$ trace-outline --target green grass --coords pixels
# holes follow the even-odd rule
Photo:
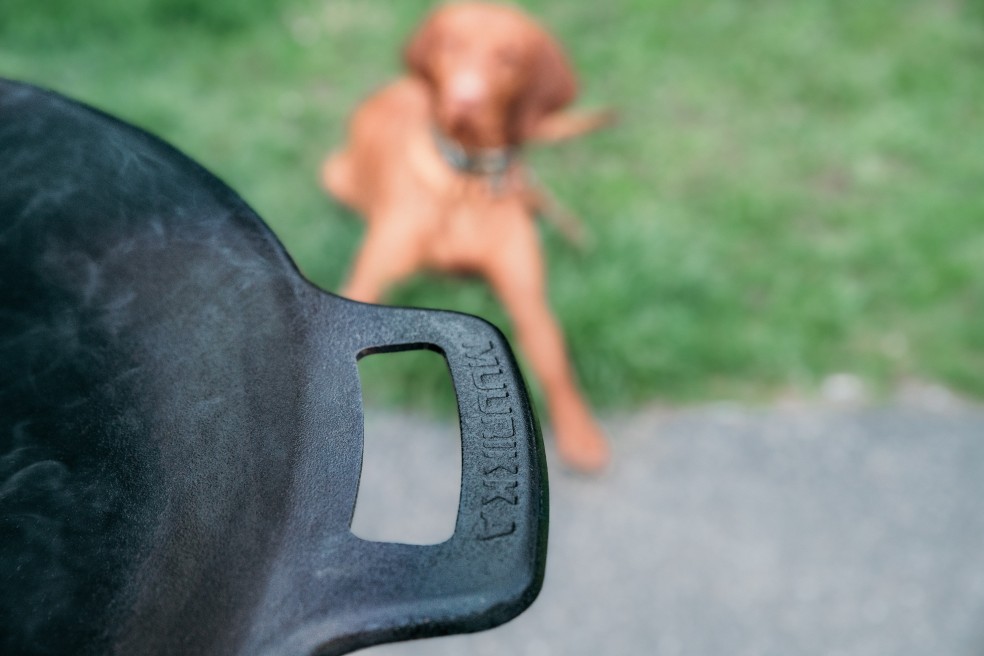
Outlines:
[[[623,116],[618,128],[529,155],[538,174],[589,224],[596,246],[587,254],[571,250],[545,225],[551,300],[566,330],[583,384],[596,404],[609,407],[724,396],[755,400],[788,388],[809,390],[829,372],[854,371],[880,390],[909,375],[938,379],[972,396],[984,397],[984,3],[958,0],[612,0],[608,3],[545,1],[524,3],[567,43],[582,78],[584,105],[613,104]],[[308,277],[330,290],[340,285],[360,238],[362,224],[323,197],[314,180],[319,160],[340,140],[345,118],[360,99],[398,73],[398,49],[428,4],[419,1],[257,2],[169,0],[5,1],[0,6],[0,75],[28,80],[65,92],[157,132],[223,177],[271,224]],[[480,282],[420,277],[392,293],[393,303],[449,308],[479,314],[507,328],[506,317]],[[391,398],[422,402],[445,384],[432,368],[422,380],[408,359],[388,378]]]

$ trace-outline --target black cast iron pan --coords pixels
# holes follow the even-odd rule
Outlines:
[[[338,654],[379,642],[483,629],[508,620],[533,602],[542,581],[546,543],[546,480],[538,430],[514,358],[499,332],[479,319],[454,313],[361,305],[323,292],[304,280],[270,230],[233,191],[188,158],[145,132],[50,92],[0,80],[0,654]],[[443,544],[424,547],[362,541],[349,532],[360,472],[363,424],[356,360],[363,353],[411,348],[432,348],[446,357],[458,398],[463,448],[462,486],[455,534]]]

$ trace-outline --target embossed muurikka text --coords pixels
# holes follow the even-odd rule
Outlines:
[[[477,392],[477,403],[480,419],[482,488],[479,534],[479,540],[490,540],[511,535],[516,531],[515,514],[518,508],[518,455],[512,401],[507,378],[490,342],[480,344],[463,344],[466,364],[469,368],[473,385]]]

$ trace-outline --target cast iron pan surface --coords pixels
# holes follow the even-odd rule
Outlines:
[[[0,654],[339,654],[380,642],[484,629],[508,620],[530,605],[540,588],[545,564],[547,513],[546,478],[539,434],[516,363],[500,332],[479,319],[454,313],[362,305],[320,291],[303,278],[267,226],[236,194],[204,169],[155,137],[85,106],[28,85],[0,80]],[[356,358],[368,352],[428,347],[446,356],[458,399],[463,451],[462,486],[455,534],[445,543],[425,547],[362,541],[349,532],[360,476],[363,422]]]

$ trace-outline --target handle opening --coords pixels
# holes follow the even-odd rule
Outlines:
[[[456,400],[448,363],[441,349],[427,343],[407,346],[367,349],[358,354],[358,370],[363,402],[364,432],[362,465],[355,510],[350,527],[351,533],[363,540],[418,545],[438,544],[452,538],[459,509],[461,478],[461,439]],[[417,381],[418,390],[400,390],[389,382],[395,377]]]

